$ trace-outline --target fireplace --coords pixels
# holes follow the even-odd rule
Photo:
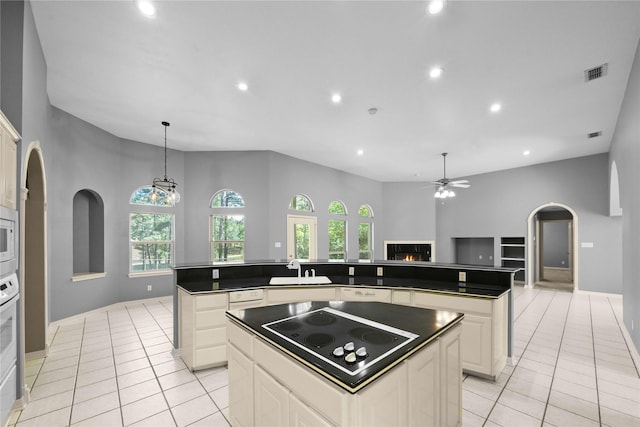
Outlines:
[[[410,261],[435,262],[435,248],[434,241],[385,241],[385,260],[406,261]]]

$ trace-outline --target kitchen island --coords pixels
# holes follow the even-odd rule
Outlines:
[[[358,263],[312,262],[302,264],[303,273],[311,270],[330,279],[331,284],[273,285],[269,283],[273,277],[295,278],[295,272],[288,270],[285,262],[257,261],[240,264],[188,264],[174,267],[175,290],[174,303],[174,344],[190,370],[195,370],[227,364],[225,311],[254,307],[308,301],[373,301],[465,313],[462,323],[462,359],[464,372],[494,380],[502,371],[510,356],[512,299],[511,287],[515,270],[447,264],[386,262],[371,264]],[[463,276],[465,281],[458,280]]]
[[[461,424],[461,393],[462,367],[460,353],[460,323],[465,315],[460,313],[408,307],[376,302],[315,301],[229,311],[227,315],[230,416],[233,426],[274,425],[334,425],[365,426],[414,425],[455,426]]]

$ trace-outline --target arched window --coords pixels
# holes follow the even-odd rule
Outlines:
[[[239,262],[244,260],[245,232],[245,219],[243,209],[245,205],[243,197],[238,193],[229,189],[224,189],[215,193],[211,200],[210,207],[215,210],[210,216],[210,254],[212,262]],[[233,209],[233,213],[229,212]]]
[[[340,201],[332,201],[329,205],[329,214],[335,218],[328,221],[329,250],[328,255],[329,260],[341,261],[345,261],[347,257],[347,223],[346,219],[347,211],[345,205]],[[346,218],[339,218],[343,216]]]
[[[173,252],[175,240],[174,225],[174,215],[166,212],[161,208],[174,207],[175,202],[160,189],[153,190],[152,186],[144,186],[134,191],[130,199],[131,210],[130,215],[130,251],[130,276],[162,273],[163,274],[169,273],[173,260]],[[143,206],[146,211],[140,211]]]
[[[75,194],[73,200],[73,280],[76,281],[99,277],[104,277],[104,203],[98,193],[88,189],[82,189]]]
[[[373,211],[369,205],[361,205],[358,211],[358,215],[360,219],[358,226],[359,254],[358,256],[359,260],[373,260]]]
[[[131,196],[129,204],[138,205],[163,206],[170,207],[176,206],[173,199],[167,195],[164,191],[158,188],[154,189],[150,186],[139,187]]]
[[[244,201],[241,195],[233,190],[227,189],[223,189],[214,194],[213,198],[212,196],[210,207],[213,208],[240,208],[245,207]]]
[[[294,196],[293,196],[291,200],[289,205],[289,209],[299,211],[308,212],[312,212],[315,210],[312,202],[308,196],[299,194]]]

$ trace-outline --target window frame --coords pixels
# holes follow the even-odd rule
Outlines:
[[[362,204],[358,209],[358,215],[359,219],[358,226],[358,262],[372,262],[374,259],[374,215],[371,206],[367,204]],[[367,238],[368,242],[368,246],[367,250],[363,251],[361,250],[360,241],[360,231],[361,225],[367,225],[368,227]],[[366,208],[368,212],[368,215],[362,215],[361,212],[362,208]],[[360,258],[362,253],[368,253],[368,257],[364,258]]]
[[[222,188],[214,193],[209,202],[209,207],[212,211],[209,215],[209,233],[208,237],[210,254],[209,259],[211,263],[220,264],[237,263],[244,262],[246,258],[246,217],[244,209],[246,206],[245,200],[242,194],[230,188]],[[242,216],[243,240],[214,240],[214,228],[215,218],[226,218],[236,216]],[[229,261],[214,259],[214,246],[221,243],[226,244],[242,244],[242,255],[241,259]],[[214,206],[214,202],[217,196],[224,192],[230,192],[235,193],[241,202],[241,205],[227,206]]]
[[[329,245],[327,254],[329,262],[346,262],[348,258],[348,211],[345,204],[340,200],[333,200],[329,203],[328,210],[329,218],[327,223],[328,239]],[[344,231],[343,251],[331,251],[331,238],[330,227],[332,223],[343,223]],[[341,207],[341,212],[337,213],[331,212],[331,206],[338,203]],[[342,258],[331,258],[332,254],[342,254]]]
[[[158,269],[137,271],[133,270],[133,244],[170,244],[169,259],[169,265],[174,265],[175,257],[175,214],[170,212],[142,211],[132,211],[129,212],[129,262],[129,272],[128,277],[138,277],[164,275],[172,274],[172,270],[171,267]],[[169,215],[171,218],[171,222],[170,227],[172,240],[139,240],[135,241],[131,239],[131,222],[133,214],[152,215]],[[147,207],[155,205],[143,205]]]

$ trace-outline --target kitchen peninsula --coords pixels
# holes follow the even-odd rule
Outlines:
[[[400,306],[386,303],[333,301],[284,304],[239,310],[228,311],[229,407],[232,424],[237,426],[268,425],[348,425],[352,426],[423,425],[461,425],[461,391],[462,371],[460,355],[460,313]]]
[[[270,285],[271,278],[296,278],[297,272],[288,269],[285,261],[256,261],[239,264],[187,264],[174,266],[174,345],[189,368],[195,370],[227,364],[227,329],[225,311],[282,304],[315,301],[375,301],[410,307],[417,307],[465,313],[461,331],[462,365],[465,372],[494,380],[500,374],[511,354],[512,303],[510,290],[513,283],[514,269],[417,262],[384,261],[371,263],[351,262],[315,262],[301,263],[301,279],[307,271],[310,276],[304,284]],[[312,284],[313,273],[328,278],[331,283]]]

